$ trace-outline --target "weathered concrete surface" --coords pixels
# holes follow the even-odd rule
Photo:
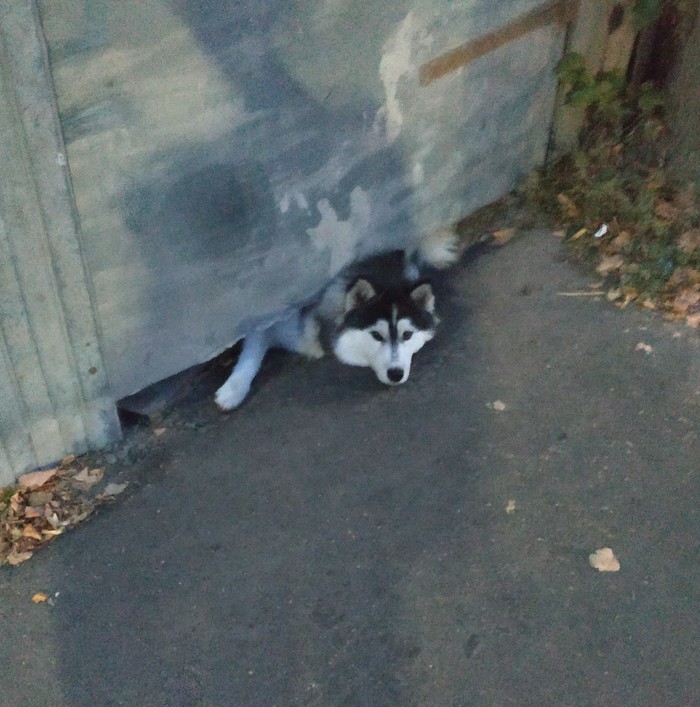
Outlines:
[[[51,80],[46,59],[46,49],[32,2],[0,2],[0,485],[12,482],[18,474],[71,453],[78,453],[110,443],[120,435],[115,401],[108,389],[88,277],[85,266]]]
[[[133,482],[129,496],[21,567],[0,570],[2,700],[12,705],[368,705],[590,705],[651,707],[696,704],[700,686],[698,523],[700,399],[700,349],[697,332],[664,322],[647,311],[616,309],[604,301],[558,295],[586,289],[589,281],[562,262],[556,238],[532,234],[455,270],[442,296],[443,331],[419,357],[410,382],[396,391],[378,386],[366,371],[344,368],[329,360],[311,364],[281,354],[266,366],[254,396],[237,413],[220,417],[209,399],[185,403],[148,457],[122,473]],[[613,547],[623,566],[618,574],[600,574],[588,566],[588,554],[600,546]],[[53,606],[31,604],[34,591],[60,592]],[[634,349],[640,341],[654,347],[650,355]],[[506,404],[504,412],[487,407],[498,398]],[[217,381],[202,383],[210,396]]]
[[[540,4],[537,0],[450,2],[446,0],[209,0],[205,3],[176,0],[68,0],[60,3],[38,0],[48,45],[87,259],[94,284],[110,383],[117,399],[221,352],[243,334],[253,320],[272,317],[313,295],[343,264],[364,253],[409,242],[431,226],[446,225],[509,191],[527,171],[542,162],[550,128],[555,88],[554,68],[563,49],[564,27],[546,26],[421,89],[418,68],[425,62],[508,21]]]

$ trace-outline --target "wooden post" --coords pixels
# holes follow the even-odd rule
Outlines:
[[[620,69],[626,71],[633,51],[637,33],[632,11],[632,0],[617,3],[613,0],[596,0],[596,2],[581,3],[578,15],[570,26],[564,49],[565,53],[577,53],[583,56],[590,71],[594,74],[602,70]],[[549,157],[568,152],[576,146],[579,133],[584,121],[584,113],[582,109],[565,105],[563,92],[560,88],[556,102],[549,153]]]

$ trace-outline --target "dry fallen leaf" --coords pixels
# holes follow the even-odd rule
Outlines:
[[[19,540],[22,536],[22,531],[21,527],[14,526],[9,529],[10,538],[14,541],[15,541]]]
[[[675,313],[680,314],[685,314],[690,310],[700,305],[700,292],[685,291],[678,294],[672,302],[672,308]]]
[[[633,239],[630,233],[626,231],[622,231],[619,235],[614,238],[608,245],[608,250],[611,254],[614,253],[626,252],[632,245]]]
[[[683,233],[680,237],[677,244],[679,249],[685,253],[689,254],[700,250],[700,231],[699,227],[694,229],[691,229]]]
[[[81,522],[86,518],[94,511],[94,507],[90,507],[80,512],[72,515],[68,518],[68,525],[72,526],[76,525]]]
[[[42,535],[31,525],[25,525],[22,532],[23,537],[27,537],[32,538],[38,540],[42,540]]]
[[[616,254],[617,255],[604,256],[600,261],[596,269],[599,274],[604,275],[620,269],[625,263],[623,256]]]
[[[48,595],[42,592],[37,592],[32,596],[32,600],[33,602],[38,604],[39,603],[46,602],[48,599]]]
[[[34,491],[29,495],[28,502],[29,506],[34,507],[40,507],[52,501],[53,497],[53,493],[50,491]]]
[[[28,551],[26,552],[19,552],[14,548],[7,557],[8,564],[13,565],[18,565],[32,557],[33,553]]]
[[[507,503],[505,509],[507,514],[511,514],[515,512],[516,507],[516,503],[514,499],[510,499]]]
[[[686,325],[695,328],[700,328],[700,313],[689,315],[686,318]]]
[[[670,288],[687,287],[693,287],[700,284],[700,270],[689,267],[676,267],[666,284],[666,287]]]
[[[63,533],[63,529],[62,528],[58,528],[56,529],[50,530],[48,529],[42,530],[43,535],[48,537],[52,537],[57,536]]]
[[[100,481],[103,477],[104,471],[102,468],[89,470],[87,467],[71,478],[73,485],[83,490],[87,490]]]
[[[635,351],[642,351],[648,354],[652,353],[654,348],[650,345],[643,342],[639,342],[635,347]]]
[[[28,473],[21,478],[24,485],[3,489],[0,505],[0,564],[17,565],[29,559],[37,549],[52,542],[54,538],[80,522],[93,512],[99,504],[109,502],[112,497],[102,495],[95,497],[87,493],[103,476],[103,469],[85,468],[85,464],[70,454],[56,469]],[[124,490],[118,486],[112,492]]]
[[[120,484],[116,483],[108,483],[103,492],[103,496],[114,496],[118,495],[124,491],[128,484],[128,481]]]
[[[46,470],[30,472],[19,477],[17,482],[22,489],[35,489],[39,488],[45,484],[57,474],[58,468]]]
[[[574,201],[569,197],[562,193],[556,195],[556,201],[560,204],[564,213],[567,218],[576,218],[580,213],[578,208]]]
[[[613,552],[610,548],[604,547],[597,550],[589,556],[589,562],[591,566],[601,572],[616,572],[620,570],[620,564]]]
[[[675,204],[681,209],[689,213],[695,212],[696,203],[695,190],[695,184],[690,184],[686,185],[686,187],[675,194],[674,199]]]
[[[675,221],[678,217],[680,213],[680,209],[668,201],[660,201],[655,208],[655,213],[660,219],[671,221]]]
[[[511,240],[516,233],[516,229],[512,227],[508,227],[510,228],[505,228],[494,231],[492,235],[498,245],[502,245]]]

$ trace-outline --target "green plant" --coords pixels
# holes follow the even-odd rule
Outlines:
[[[636,27],[640,29],[650,25],[658,19],[661,14],[663,8],[663,4],[662,0],[635,0],[632,7],[632,11]]]
[[[624,129],[629,128],[630,121],[657,111],[663,107],[663,97],[650,81],[633,90],[627,85],[624,73],[620,70],[602,71],[595,75],[588,70],[584,57],[577,53],[567,53],[557,66],[556,73],[565,94],[565,103],[583,109],[587,113],[588,123],[598,128],[603,127],[614,135],[619,136]]]
[[[594,77],[588,70],[583,56],[577,53],[568,53],[560,62],[556,70],[557,76],[561,84],[566,91],[566,101],[571,105],[589,110],[595,110],[611,118],[617,117],[622,109],[625,90],[625,76],[620,70],[614,70],[600,73]]]
[[[676,184],[666,166],[670,132],[663,119],[663,96],[652,84],[630,87],[619,70],[591,74],[580,54],[567,54],[559,64],[557,72],[567,104],[583,109],[585,118],[577,149],[547,164],[528,180],[524,190],[529,202],[567,228],[567,241],[573,253],[592,262],[604,277],[610,299],[639,300],[649,306],[664,306],[696,321],[695,307],[700,307],[700,244],[700,217],[694,195]]]

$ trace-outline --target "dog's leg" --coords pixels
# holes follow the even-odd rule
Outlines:
[[[252,382],[259,370],[265,355],[270,346],[269,339],[269,334],[267,330],[254,332],[245,338],[241,354],[231,374],[224,384],[217,390],[215,398],[217,405],[223,410],[230,410],[239,406],[248,394]]]

